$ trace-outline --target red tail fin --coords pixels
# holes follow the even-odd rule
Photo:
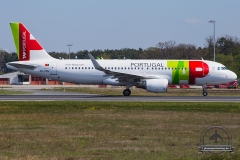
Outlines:
[[[41,50],[43,49],[39,43],[37,41],[26,28],[25,26],[20,23],[19,25],[20,29],[19,32],[20,36],[19,34],[20,42],[20,49],[19,47],[20,51],[19,60],[22,61],[26,60],[30,60],[30,50]]]
[[[14,22],[15,23],[10,23],[14,39],[17,51],[18,57],[20,61],[26,61],[36,59],[41,59],[52,58],[43,48],[33,36],[27,29],[23,24]]]

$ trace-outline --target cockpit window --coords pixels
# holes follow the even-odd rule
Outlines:
[[[218,70],[224,70],[228,70],[228,68],[224,66],[225,67],[218,67]],[[219,69],[219,68],[220,68],[221,69]]]

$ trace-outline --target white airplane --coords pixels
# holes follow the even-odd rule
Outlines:
[[[56,59],[50,56],[27,29],[22,23],[15,22],[10,23],[19,61],[11,62],[7,63],[7,68],[42,77],[65,82],[71,82],[81,84],[103,84],[121,86],[127,86],[123,93],[124,96],[129,96],[131,93],[130,87],[134,86],[145,89],[150,92],[167,92],[168,84],[180,84],[199,85],[203,86],[203,96],[208,96],[205,85],[214,85],[228,83],[236,79],[237,77],[235,73],[229,70],[223,65],[219,63],[205,60],[97,60],[90,54],[88,54],[90,60],[78,59]]]

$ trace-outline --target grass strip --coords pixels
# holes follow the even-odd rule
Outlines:
[[[116,159],[164,159],[168,160],[172,159],[191,160],[221,160],[240,159],[239,150],[240,134],[240,124],[239,103],[202,103],[152,102],[87,102],[65,101],[31,102],[0,102],[0,159],[103,159],[109,160]],[[200,138],[201,134],[207,127],[212,125],[222,125],[229,129],[232,136],[232,143],[235,148],[235,154],[228,153],[219,155],[205,154],[198,154],[198,148],[200,145]]]
[[[228,102],[224,103],[220,102],[89,102],[81,101],[83,102],[75,101],[48,101],[43,102],[29,101],[25,102],[25,101],[21,102],[15,101],[3,101],[0,105],[0,114],[9,113],[36,113],[34,112],[43,113],[71,113],[78,112],[86,110],[144,110],[167,111],[173,111],[196,112],[221,112],[240,113],[240,103],[234,103]]]
[[[6,95],[19,94],[32,94],[29,92],[20,91],[8,90],[0,89],[0,95]]]

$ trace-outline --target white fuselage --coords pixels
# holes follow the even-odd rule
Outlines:
[[[177,84],[184,84],[207,85],[214,85],[231,82],[236,79],[236,74],[231,71],[226,69],[226,67],[219,63],[210,61],[204,61],[208,66],[209,71],[202,77],[195,77],[194,83],[190,83],[190,78],[185,77],[191,77],[195,73],[199,72],[203,72],[204,68],[197,68],[192,71],[190,67],[169,67],[168,61],[175,61],[173,60],[97,60],[98,63],[105,69],[116,72],[124,73],[132,75],[150,76],[154,76],[160,78],[167,79],[169,84],[176,84],[173,73],[178,72],[179,79]],[[73,60],[66,60],[52,59],[51,61],[43,60],[21,61],[11,62],[7,64],[8,68],[26,73],[35,75],[41,77],[47,78],[60,81],[77,83],[82,84],[100,84],[123,85],[126,83],[120,82],[115,79],[112,79],[111,76],[107,76],[104,72],[97,70],[95,68],[90,60],[75,59]],[[14,63],[37,66],[35,69],[15,68],[9,64]],[[190,62],[190,60],[184,60],[186,63]],[[185,76],[184,80],[180,79]]]

